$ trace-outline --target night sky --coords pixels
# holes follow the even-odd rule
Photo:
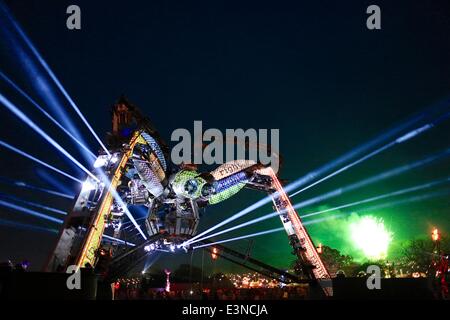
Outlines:
[[[4,1],[101,138],[110,130],[110,107],[123,93],[150,118],[168,143],[173,130],[179,128],[193,129],[193,120],[202,120],[204,128],[279,128],[281,151],[284,161],[280,177],[292,181],[363,143],[411,115],[450,94],[450,6],[448,1],[372,1],[294,1],[290,3],[226,4],[208,1],[120,1],[47,1],[16,0]],[[418,159],[449,147],[450,126],[448,121],[417,138],[390,150],[294,198],[294,203]],[[432,226],[438,226],[445,232],[450,231],[448,196],[369,213],[383,219],[394,235],[394,246],[405,240],[428,235]],[[55,235],[0,226],[0,260],[29,258],[34,269],[40,268],[56,240]],[[2,107],[0,138],[79,177],[84,176],[8,111]],[[320,207],[330,207],[415,185],[450,174],[449,158],[437,163],[321,203]],[[76,194],[77,187],[70,181],[50,172],[4,149],[0,149],[1,176]],[[252,254],[256,257],[279,267],[286,267],[293,260],[285,233],[281,232],[254,239]],[[201,222],[201,229],[205,229],[260,199],[263,195],[255,191],[245,190],[228,201],[208,208]],[[0,69],[34,97],[38,96],[19,56],[15,55],[4,39],[0,38]],[[75,155],[80,159],[74,144],[0,80],[0,90]],[[313,225],[308,229],[313,239],[345,252],[353,251],[345,244],[337,222]],[[2,184],[0,191],[65,210],[70,210],[70,201],[21,190]],[[82,30],[72,32],[66,28],[66,7],[71,4],[80,5],[82,13]],[[382,30],[371,31],[366,28],[366,7],[371,4],[380,5],[382,13]],[[1,208],[0,218],[54,228],[51,223]],[[86,142],[96,151],[99,145],[66,103],[68,116],[76,123]],[[239,235],[279,227],[279,220],[273,219],[223,236]],[[182,254],[175,256],[161,256],[156,265],[173,267],[189,261],[189,255]],[[238,221],[244,221],[272,211],[268,205]],[[244,251],[249,242],[244,240],[229,245]],[[238,270],[222,263],[214,268]],[[320,205],[306,208],[305,212],[315,211]],[[0,16],[0,27],[4,27],[4,16]],[[197,252],[195,260],[198,265],[201,254]],[[210,258],[204,263],[211,268]]]

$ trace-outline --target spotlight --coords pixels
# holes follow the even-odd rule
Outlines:
[[[119,159],[118,155],[116,154],[112,156],[110,161],[111,161],[112,164],[115,164]]]
[[[100,168],[105,166],[108,162],[108,157],[106,156],[99,156],[94,163],[94,168]]]
[[[97,187],[97,185],[92,182],[88,179],[87,180],[83,182],[82,186],[82,190],[81,190],[84,194],[84,192],[88,192],[96,189]]]

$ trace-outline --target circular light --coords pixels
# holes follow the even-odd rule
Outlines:
[[[91,182],[89,178],[88,180],[84,181],[82,185],[82,192],[86,192],[90,191],[95,190],[97,186],[92,182]]]
[[[99,156],[101,157],[98,157],[94,163],[94,168],[99,168],[105,166],[108,162],[108,158],[104,156]]]
[[[392,233],[387,230],[382,219],[378,219],[371,216],[366,216],[361,219],[349,225],[351,238],[355,246],[362,251],[367,258],[374,259],[378,259],[385,258],[387,255],[389,245],[392,239]]]

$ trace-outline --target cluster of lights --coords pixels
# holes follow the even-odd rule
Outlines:
[[[120,278],[122,279],[118,279],[114,284],[114,286],[117,290],[118,289],[121,287],[129,288],[131,287],[135,287],[139,285],[141,281],[139,278]]]
[[[119,156],[116,154],[112,155],[102,155],[98,157],[94,163],[94,168],[98,168],[105,167],[108,163],[115,164],[119,160]]]
[[[232,282],[235,287],[239,289],[252,288],[272,288],[279,287],[280,283],[273,279],[269,279],[260,275],[256,273],[247,273],[243,274],[227,274],[226,277]]]
[[[122,222],[119,220],[113,220],[111,223],[111,225],[114,229],[115,232],[121,231],[120,230],[122,226]]]
[[[212,250],[211,256],[213,260],[217,260],[218,259],[218,255],[219,251],[215,246]]]
[[[146,245],[144,248],[144,249],[146,252],[150,252],[156,250],[158,248],[157,244],[153,243],[152,244]]]
[[[168,243],[164,242],[165,243],[161,243],[158,241],[155,242],[145,246],[144,249],[147,252],[159,251],[168,252],[175,252],[177,248],[177,246],[176,245],[172,243]],[[167,248],[167,250],[165,249],[163,248]]]
[[[97,189],[98,185],[97,183],[88,177],[86,181],[83,182],[81,192],[83,193],[91,191]]]

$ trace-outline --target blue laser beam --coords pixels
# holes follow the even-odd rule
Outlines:
[[[12,228],[23,229],[38,232],[52,233],[57,234],[59,230],[55,229],[38,226],[36,226],[29,224],[17,222],[4,219],[0,219],[0,225],[6,227]]]
[[[439,191],[423,195],[416,196],[405,199],[394,201],[384,204],[374,206],[362,210],[358,210],[358,212],[367,212],[398,205],[408,203],[421,201],[435,197],[438,197],[448,195],[450,191],[446,190],[447,191]],[[220,241],[214,242],[214,243],[195,246],[192,248],[195,249],[202,248],[228,242],[235,241],[257,236],[278,232],[284,230],[284,228],[276,228],[265,231],[237,237]],[[342,213],[328,218],[317,219],[310,221],[305,221],[304,225],[319,223],[327,220],[340,218],[347,214],[351,213],[349,212],[347,213]],[[197,240],[200,241],[206,239],[206,238]],[[219,234],[215,234],[215,236]]]
[[[42,182],[46,182],[49,186],[67,194],[74,193],[73,188],[77,186],[71,186],[73,185],[68,186],[55,176],[51,175],[49,171],[39,167],[34,170],[37,175],[41,180]]]
[[[253,219],[233,227],[227,228],[229,229],[222,230],[213,234],[210,234],[204,237],[195,240],[186,244],[190,245],[220,235],[251,225],[255,224],[262,221],[267,220],[271,218],[277,217],[281,214],[279,212],[275,212],[268,215],[263,216],[259,218]],[[303,225],[315,224],[316,223],[331,219],[333,219],[340,216],[341,215],[335,215],[331,217],[322,218],[303,222]]]
[[[108,235],[103,234],[103,239],[105,239],[116,242],[121,244],[133,246],[137,246],[133,243],[132,243],[125,241],[121,239],[115,238]]]
[[[97,177],[94,175],[67,151],[30,119],[20,110],[6,98],[0,93],[0,102],[20,119],[37,133],[45,139],[48,143],[54,147],[86,173],[94,179],[94,180],[99,181]]]
[[[108,150],[84,116],[70,96],[56,76],[41,55],[28,37],[16,21],[9,11],[4,5],[0,3],[0,6],[6,14],[13,26],[41,65],[50,77],[74,110],[104,150],[109,157],[110,154]]]
[[[295,204],[294,208],[297,209],[305,207],[331,198],[336,197],[348,192],[388,179],[418,168],[428,165],[436,161],[441,160],[449,156],[450,156],[450,148],[443,151],[421,159],[414,162],[403,165],[383,172],[368,178],[346,186],[333,190],[322,195],[317,196],[299,203]]]
[[[271,201],[271,197],[267,197],[262,199],[250,206],[244,209],[230,217],[222,221],[210,228],[202,232],[188,240],[183,243],[187,244],[191,243],[197,239],[215,230],[220,227],[229,223],[239,218],[244,216],[249,213],[257,209],[270,201]]]
[[[302,215],[302,219],[303,218],[314,216],[325,213],[342,209],[359,205],[380,200],[408,193],[415,192],[421,190],[427,189],[443,184],[450,182],[450,177],[446,177],[448,178],[440,179],[436,180],[419,185],[412,187],[403,189],[385,194],[381,195],[350,203],[331,208],[310,213]]]
[[[10,50],[14,59],[19,59],[20,65],[24,70],[28,80],[39,96],[57,115],[62,124],[81,142],[86,145],[77,128],[71,120],[66,111],[64,106],[60,103],[59,98],[53,91],[51,85],[35,62],[29,51],[24,48],[23,43],[17,36],[17,33],[13,33],[14,26],[8,25],[7,22],[14,20],[7,7],[0,1],[0,18],[3,22],[3,26],[0,30],[0,39],[7,42],[4,46]],[[89,156],[83,152],[86,161],[90,161]]]
[[[82,181],[63,171],[27,153],[1,140],[0,141],[0,146],[2,146],[20,155],[40,164],[41,165],[58,173],[68,178],[81,184],[83,183]]]
[[[442,179],[438,179],[427,183],[412,187],[403,189],[385,194],[373,197],[355,202],[324,210],[308,214],[301,215],[302,219],[324,213],[358,205],[376,201],[391,197],[426,189],[431,188],[438,185],[450,182],[450,177]],[[184,245],[191,244],[207,239],[242,228],[251,225],[276,217],[278,217],[281,213],[277,212],[273,212],[268,214],[220,231],[212,234],[207,235],[189,242],[185,242]],[[299,205],[297,204],[293,207],[295,208]],[[306,221],[304,224],[308,223]]]
[[[236,241],[248,238],[260,236],[272,233],[283,231],[285,229],[282,227],[278,228],[276,228],[259,232],[254,233],[242,236],[232,238],[211,243],[195,246],[194,245],[193,249],[197,249],[212,246],[219,244],[235,241]]]
[[[413,116],[401,124],[353,150],[345,154],[339,158],[302,177],[291,183],[284,188],[287,193],[312,181],[316,178],[334,169],[340,165],[357,157],[374,147],[389,140],[413,126],[428,118],[431,114],[444,108],[448,109],[450,102],[445,99],[437,104],[416,115]],[[450,116],[450,111],[428,123],[410,131],[404,134],[385,145],[371,152],[367,155],[343,167],[321,179],[294,193],[291,197],[296,195],[338,174],[343,172],[360,163],[396,145],[407,141],[436,126],[446,119]],[[233,221],[242,217],[268,203],[272,200],[273,195],[264,198],[208,229],[200,233],[183,244],[188,244],[213,231]]]
[[[42,232],[58,234],[60,232],[56,229],[48,228],[40,226],[31,225],[31,224],[22,223],[5,219],[0,219],[0,225],[7,227],[9,227],[28,230],[38,232]],[[111,241],[122,244],[132,246],[137,246],[133,243],[127,242],[123,240],[112,237],[107,235],[103,235],[103,239],[105,240]]]
[[[244,239],[254,237],[260,236],[272,233],[283,231],[285,230],[284,227],[279,227],[281,228],[276,228],[259,232],[254,233],[236,237],[228,239],[218,241],[211,243],[195,246],[192,248],[195,249],[202,248],[212,246],[219,244],[235,241]],[[335,215],[330,217],[312,220],[304,223],[305,225],[309,225],[319,223],[328,220],[338,218],[342,215]]]
[[[395,168],[363,180],[338,189],[334,190],[323,195],[319,196],[313,198],[294,205],[294,208],[297,209],[334,197],[344,194],[346,192],[352,191],[356,189],[403,173],[408,171],[431,163],[434,161],[441,159],[450,155],[450,148],[443,151],[424,158],[415,162],[401,166]],[[268,214],[223,230],[207,236],[196,239],[189,243],[192,243],[220,235],[234,230],[260,222],[279,216],[279,212],[273,212]]]
[[[144,240],[147,240],[147,237],[129,210],[127,206],[116,190],[110,187],[108,189],[112,196],[120,207],[121,207],[128,218],[133,224],[140,234]],[[101,177],[100,177],[104,184],[110,186],[111,186],[111,182],[104,172],[99,172],[99,173]]]
[[[430,123],[426,124],[407,133],[385,145],[379,148],[365,156],[351,163],[346,165],[338,170],[326,176],[303,188],[291,194],[290,197],[292,197],[313,187],[351,168],[377,155],[386,150],[391,148],[396,145],[403,143],[410,140],[419,135],[429,130],[439,123],[445,120],[450,116],[450,112],[440,117],[434,121]]]
[[[33,99],[18,86],[9,78],[2,72],[0,70],[0,76],[12,87],[18,92],[35,107],[42,113],[51,121],[61,130],[84,150],[92,159],[97,159],[96,155],[77,138],[71,133],[52,116],[45,110]]]
[[[17,187],[45,193],[73,200],[74,196],[74,195],[67,194],[57,191],[44,188],[31,185],[27,183],[22,181],[18,181],[10,179],[4,177],[0,177],[0,183],[2,183]]]
[[[53,222],[60,224],[62,224],[63,220],[44,214],[34,210],[17,205],[6,201],[0,200],[0,206],[7,208],[24,213],[28,214],[29,215],[47,220]]]
[[[357,209],[358,213],[362,213],[374,211],[389,208],[396,206],[413,203],[416,202],[424,201],[429,199],[439,197],[446,196],[450,194],[450,190],[448,189],[446,190],[442,190],[421,195],[410,197],[403,199],[392,201],[385,203],[374,205],[367,208],[362,209],[358,210]],[[347,214],[349,213],[344,213]]]
[[[185,242],[188,244],[191,244],[204,240],[224,234],[247,226],[251,225],[276,217],[280,215],[281,214],[277,212],[273,212],[273,213],[257,218],[251,220],[237,225],[217,232],[212,234],[209,234],[203,237],[201,237],[189,242]]]
[[[9,194],[1,193],[0,191],[0,198],[11,200],[15,202],[34,207],[42,209],[48,211],[56,213],[63,215],[67,215],[67,212],[66,212],[62,210],[51,207],[34,202],[24,200]]]
[[[127,221],[129,222],[125,222],[122,226],[122,230],[134,229],[133,228],[135,227],[132,223],[131,221]],[[137,218],[136,221],[139,221],[144,220],[147,218],[145,217],[141,218]]]
[[[442,122],[445,118],[439,117],[436,118],[436,114],[448,111],[450,104],[450,99],[446,98],[418,113],[410,117],[401,123],[382,134],[352,150],[338,158],[307,174],[286,186],[284,190],[288,193],[298,188],[307,184],[321,176],[348,162],[377,147],[400,135],[400,137],[395,139],[400,143],[404,142],[429,129],[430,123],[426,124],[423,124],[424,121],[431,121],[428,119],[436,119],[432,122],[435,126]],[[410,130],[407,134],[402,134],[405,130]],[[421,126],[412,130],[410,129],[414,126]],[[443,117],[448,117],[448,112],[447,115]]]

